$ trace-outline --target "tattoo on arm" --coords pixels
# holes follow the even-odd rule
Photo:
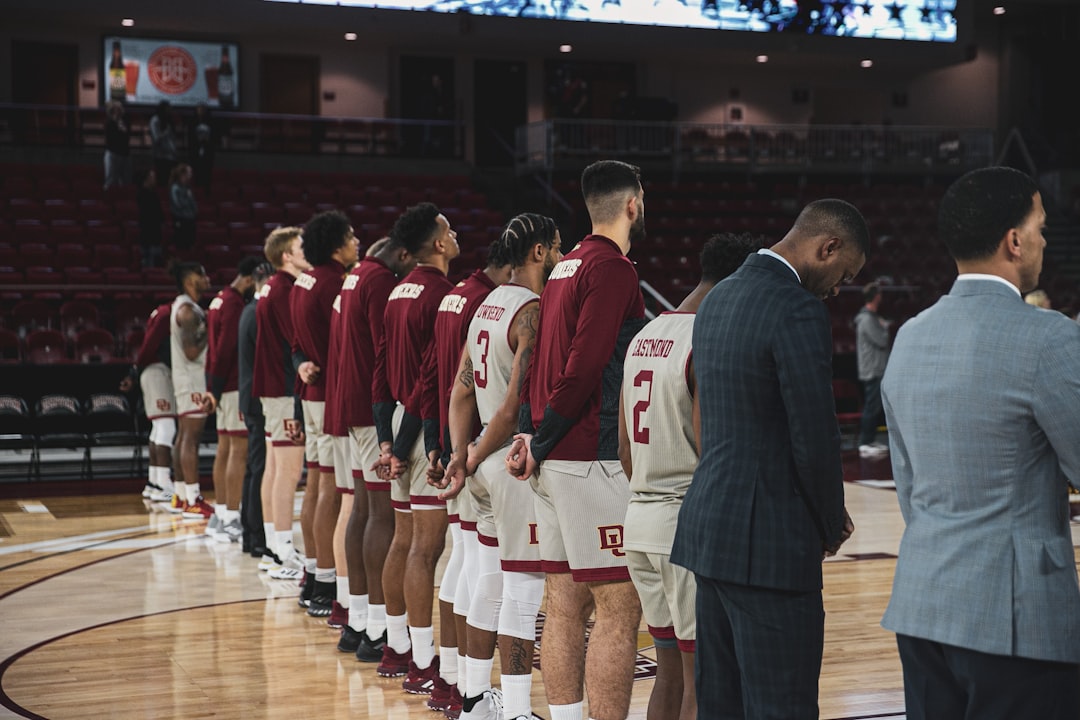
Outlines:
[[[521,311],[517,324],[518,330],[518,341],[520,353],[520,370],[517,380],[516,394],[520,392],[531,358],[535,346],[539,309],[538,303],[533,303]]]
[[[466,356],[463,360],[463,367],[458,379],[461,384],[467,388],[472,388],[474,381],[474,376],[473,365],[470,357]]]

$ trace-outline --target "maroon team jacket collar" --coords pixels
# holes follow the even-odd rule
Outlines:
[[[484,269],[478,269],[472,274],[471,278],[475,278],[492,290],[498,287],[486,273]]]
[[[605,236],[596,234],[590,234],[581,241],[583,243],[593,241],[609,244],[620,256],[624,256],[620,247],[611,239]]]

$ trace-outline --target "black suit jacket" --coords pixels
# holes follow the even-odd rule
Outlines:
[[[680,512],[671,559],[698,574],[721,581],[782,590],[808,591],[822,588],[821,560],[824,546],[838,542],[843,528],[844,504],[839,436],[832,393],[832,342],[826,305],[799,284],[792,270],[775,258],[755,253],[733,275],[716,286],[700,306],[694,325],[693,354],[701,412],[702,444],[700,461]]]

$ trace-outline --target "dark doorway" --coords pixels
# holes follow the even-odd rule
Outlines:
[[[263,54],[260,60],[260,112],[278,114],[319,115],[319,75],[320,71],[319,58],[315,56],[281,55]]]
[[[456,103],[454,81],[454,62],[452,58],[434,57],[402,56],[400,60],[400,109],[402,118],[421,120],[452,121],[458,117]],[[403,139],[406,152],[414,155],[430,157],[450,157],[456,154],[456,128],[444,125],[417,125],[403,127]]]
[[[509,166],[513,164],[513,152],[516,129],[527,122],[527,103],[526,64],[522,62],[477,60],[475,64],[474,88],[475,163],[479,166]]]
[[[12,41],[12,100],[17,103],[59,105],[74,106],[76,102],[78,67],[78,48],[74,45]]]

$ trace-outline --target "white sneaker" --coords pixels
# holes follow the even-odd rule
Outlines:
[[[272,556],[263,555],[258,564],[257,569],[264,572],[275,569],[279,567]]]
[[[161,491],[161,489],[155,485],[148,483],[144,487],[142,491],[142,497],[147,499],[151,499],[154,494]]]
[[[222,523],[214,537],[215,541],[221,543],[235,543],[241,541],[243,534],[243,528],[238,518],[224,524]]]
[[[494,688],[484,692],[484,693],[471,710],[467,712],[463,709],[459,720],[503,720],[503,712],[501,691]]]
[[[222,526],[220,517],[215,512],[209,519],[207,526],[203,532],[207,535],[215,539]]]
[[[150,493],[149,499],[153,502],[158,503],[171,503],[173,493],[168,490],[159,488]]]
[[[271,579],[280,580],[297,580],[303,575],[303,571],[296,568],[285,566],[279,566],[268,571],[268,575]]]
[[[879,457],[886,454],[889,452],[887,447],[877,444],[868,444],[866,445],[859,445],[859,451],[860,457]]]

